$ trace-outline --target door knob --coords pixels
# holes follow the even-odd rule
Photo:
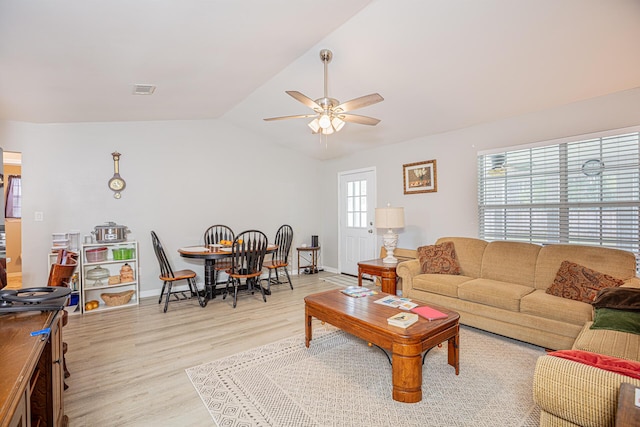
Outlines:
[[[374,232],[370,229],[369,228],[368,233],[372,234],[370,233],[372,233]]]

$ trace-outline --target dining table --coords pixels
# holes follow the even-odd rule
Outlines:
[[[232,248],[218,245],[199,245],[195,246],[188,246],[179,248],[178,251],[181,257],[195,259],[204,259],[204,273],[205,297],[207,300],[215,298],[216,294],[216,283],[214,283],[216,261],[222,259],[232,256]],[[278,246],[270,243],[267,247],[266,254],[272,253],[276,251]],[[270,289],[266,288],[264,293],[270,295]]]

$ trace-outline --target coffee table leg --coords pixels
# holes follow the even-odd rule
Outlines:
[[[393,399],[400,402],[411,403],[415,403],[422,400],[422,358],[417,348],[418,354],[412,355],[405,355],[394,353],[392,355],[392,370],[393,392]]]
[[[459,373],[459,326],[456,335],[448,340],[448,364],[455,368],[455,374],[458,375]]]
[[[312,316],[308,313],[308,309],[305,305],[305,345],[308,349],[310,342],[312,338]]]

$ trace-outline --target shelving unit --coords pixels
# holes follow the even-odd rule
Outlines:
[[[107,310],[124,308],[139,305],[138,243],[135,241],[127,241],[116,243],[99,243],[82,245],[81,268],[81,306],[84,312],[91,313]],[[99,267],[109,270],[109,276],[120,276],[121,269],[126,263],[132,268],[134,280],[110,285],[108,279],[101,280],[97,285],[95,280],[87,279],[87,273],[92,269]],[[134,289],[135,293],[129,302],[125,304],[117,306],[107,306],[100,295],[103,293],[117,293]],[[98,248],[107,247],[107,261],[91,262],[87,260],[87,250]],[[132,250],[131,256],[126,259],[114,259],[114,249],[127,249]],[[84,310],[85,303],[94,300],[99,302],[99,307],[92,310]]]
[[[65,310],[69,312],[69,314],[78,314],[82,313],[81,294],[80,287],[81,279],[80,256],[78,256],[78,265],[74,271],[74,275],[77,275],[74,280],[70,281],[69,286],[72,291],[69,298],[69,305],[65,307]],[[57,252],[52,252],[48,254],[48,264],[50,269],[52,265],[56,262],[57,256]]]

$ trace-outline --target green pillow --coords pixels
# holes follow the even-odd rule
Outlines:
[[[594,319],[591,329],[605,329],[636,334],[640,334],[640,312],[622,310],[607,308],[596,308]]]

